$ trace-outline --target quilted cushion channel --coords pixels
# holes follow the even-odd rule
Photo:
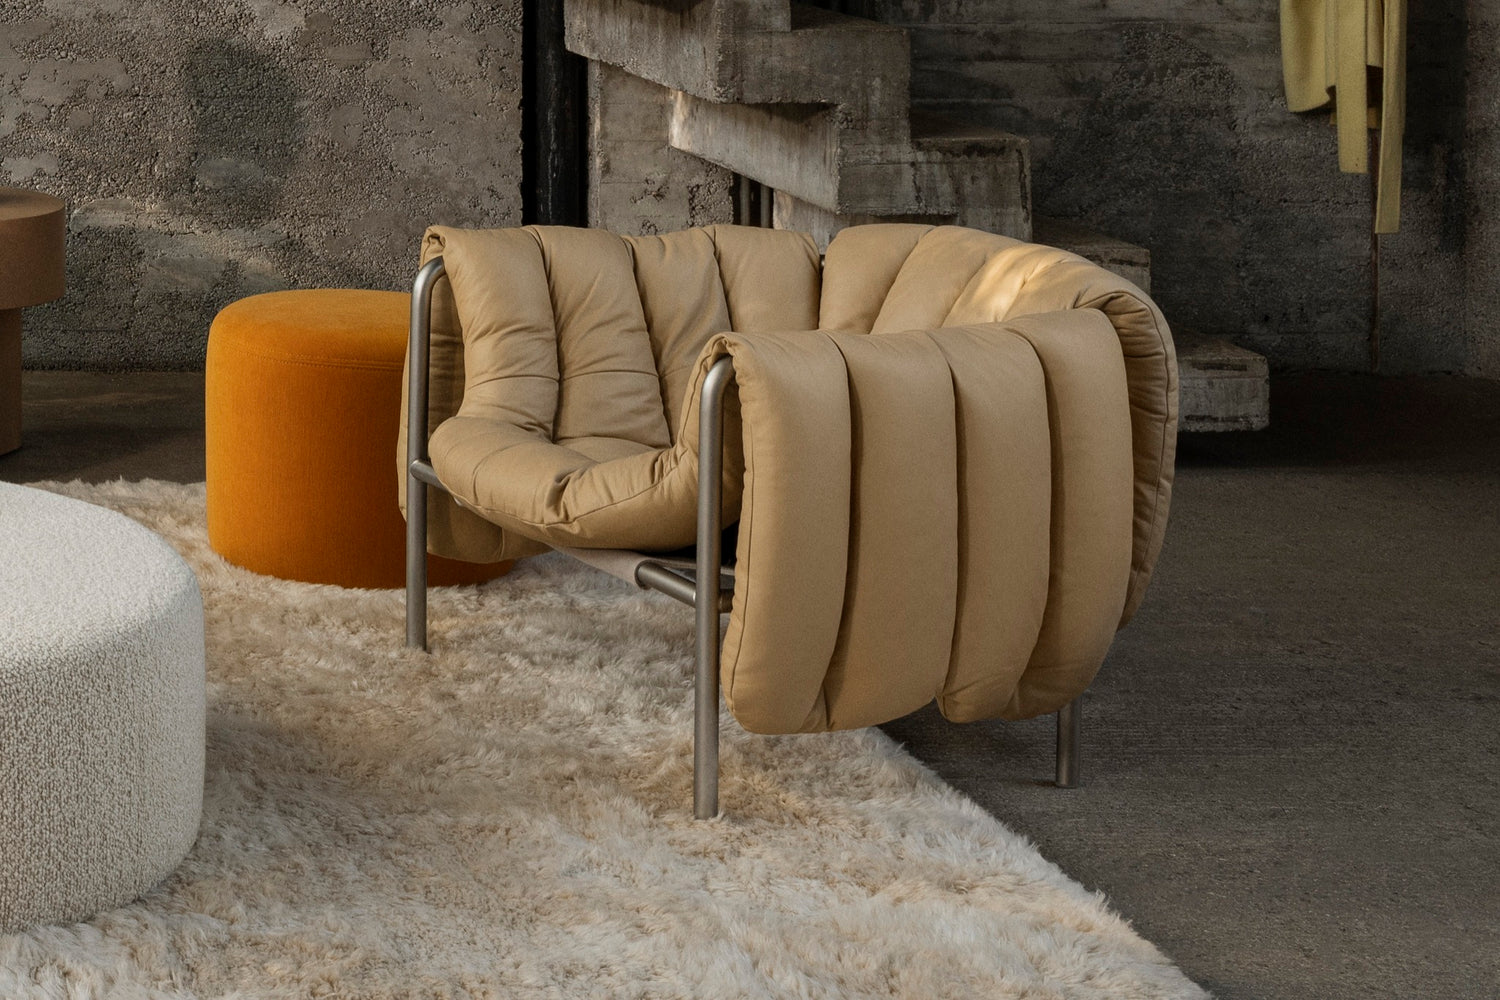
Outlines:
[[[1107,317],[1118,336],[1127,375],[1131,417],[1134,493],[1130,584],[1120,624],[1127,622],[1141,602],[1164,538],[1173,477],[1178,406],[1178,370],[1168,324],[1153,302],[1133,284],[1069,252],[963,228],[901,224],[851,227],[840,232],[828,247],[823,277],[821,326],[876,334],[1008,321],[1026,316],[1078,309],[1097,309]]]

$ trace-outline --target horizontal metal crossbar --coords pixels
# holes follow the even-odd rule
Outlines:
[[[430,463],[419,460],[410,463],[410,472],[413,477],[422,482],[434,486],[447,492],[446,488],[437,475]]]
[[[636,569],[636,582],[640,585],[664,594],[689,606],[696,606],[696,570],[679,571],[659,563],[645,562]],[[733,579],[730,574],[726,585],[725,574],[721,572],[718,605],[719,613],[727,613],[732,609]]]

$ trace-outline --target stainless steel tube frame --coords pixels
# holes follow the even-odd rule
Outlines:
[[[732,359],[726,356],[716,359],[705,378],[700,401],[698,491],[694,609],[696,621],[694,759],[694,812],[697,819],[711,818],[718,813],[719,684],[721,646],[719,625],[722,552],[722,494],[724,399],[733,373]]]
[[[445,272],[443,261],[439,256],[420,268],[413,285],[408,350],[408,400],[406,466],[407,525],[406,546],[406,646],[426,650],[427,598],[427,484],[439,485],[428,461],[428,406],[430,327],[432,294],[435,283]]]

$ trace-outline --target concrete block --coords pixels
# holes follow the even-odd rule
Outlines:
[[[996,128],[959,121],[948,116],[916,115],[912,120],[913,142],[910,157],[913,164],[914,183],[927,211],[951,209],[956,223],[1029,241],[1032,233],[1031,177],[1029,141],[1021,137]]]
[[[703,2],[687,5],[649,3],[644,0],[568,0],[564,5],[565,43],[569,51],[599,62],[622,68],[633,75],[670,88],[684,90],[711,98],[729,99],[733,96],[730,68],[725,59],[719,2]]]
[[[840,204],[838,138],[831,108],[814,105],[748,105],[716,103],[679,90],[673,94],[667,132],[672,147],[824,207],[837,208]]]
[[[905,30],[803,4],[749,0],[708,0],[683,7],[639,0],[568,0],[565,6],[565,42],[570,51],[615,66],[659,84],[718,104],[817,103],[844,105],[860,118],[904,123],[909,98],[910,50]]]
[[[1151,288],[1151,254],[1148,249],[1092,230],[1074,221],[1038,216],[1034,219],[1033,242],[1063,249],[1076,254],[1130,281],[1149,295]]]
[[[859,123],[842,114],[844,108],[799,104],[748,105],[715,103],[681,91],[674,95],[669,138],[675,148],[713,162],[836,215],[850,217],[932,216],[1024,238],[1030,233],[1030,187],[1027,143],[1022,138],[994,129],[919,133],[909,142],[879,142]]]
[[[590,113],[588,217],[590,226],[622,233],[644,235],[733,220],[730,171],[670,147],[667,134],[672,91],[605,63],[589,63],[589,99]]]
[[[749,104],[793,102],[837,104],[851,117],[867,124],[865,131],[882,124],[891,131],[876,136],[882,141],[904,142],[910,104],[910,47],[907,32],[903,29],[802,4],[792,4],[790,31],[746,33],[732,50],[733,72],[738,90],[736,101]]]
[[[1180,378],[1180,406],[1179,429],[1184,432],[1260,430],[1268,426],[1270,394],[1268,364],[1265,357],[1235,345],[1225,338],[1206,336],[1189,331],[1174,331]]]

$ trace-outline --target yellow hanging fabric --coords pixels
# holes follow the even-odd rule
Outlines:
[[[1375,216],[1375,233],[1392,233],[1399,229],[1402,137],[1404,133],[1407,0],[1280,0],[1284,79],[1289,108],[1297,113],[1333,105],[1338,136],[1340,170],[1352,173],[1369,172],[1366,129],[1379,129]],[[1368,93],[1369,68],[1377,69],[1380,85],[1378,94]]]

